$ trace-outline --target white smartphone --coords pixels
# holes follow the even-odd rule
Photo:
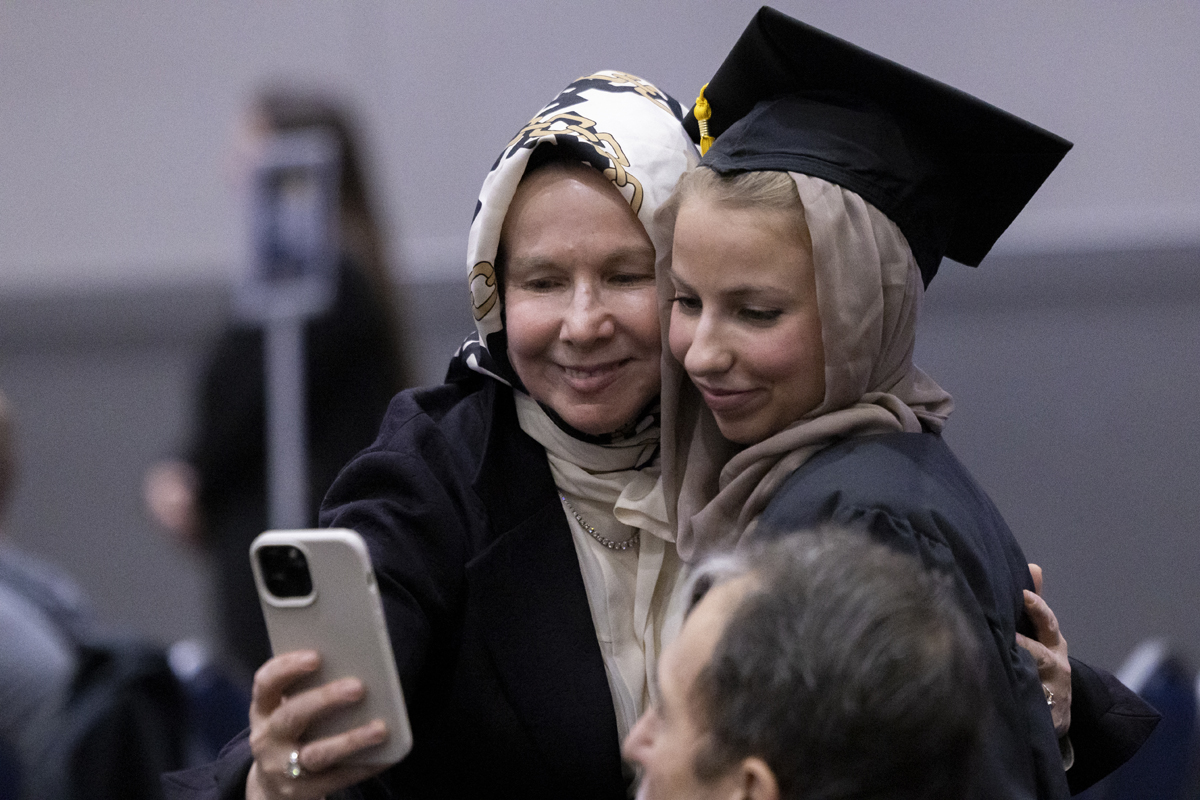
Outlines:
[[[362,702],[327,715],[312,726],[305,737],[312,741],[382,718],[390,732],[386,742],[358,753],[347,760],[359,764],[388,765],[398,762],[412,749],[412,734],[377,587],[366,546],[358,533],[347,529],[316,529],[312,530],[267,531],[255,538],[250,549],[252,568],[273,652],[277,654],[308,648],[320,652],[321,668],[297,686],[302,689],[350,676],[360,678],[366,689]]]

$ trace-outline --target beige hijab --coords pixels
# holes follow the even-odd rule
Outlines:
[[[903,235],[891,220],[855,193],[818,178],[793,173],[812,239],[818,304],[824,346],[826,391],[823,402],[809,414],[768,439],[741,449],[721,436],[712,415],[682,369],[664,346],[663,427],[663,478],[668,508],[675,510],[679,553],[687,562],[713,549],[735,547],[751,529],[782,482],[816,452],[842,438],[897,431],[940,431],[953,408],[952,397],[912,363],[916,326],[923,290],[919,269]],[[660,297],[670,295],[665,269],[671,263],[668,252],[659,263]],[[669,304],[663,303],[664,338],[669,319]]]

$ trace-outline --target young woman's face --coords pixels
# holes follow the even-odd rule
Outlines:
[[[672,279],[674,287],[669,335],[670,351],[682,363],[714,415],[723,436],[743,445],[759,442],[795,422],[822,402],[825,390],[824,355],[812,255],[797,215],[786,212],[723,208],[703,199],[690,199],[680,207],[674,232]]]
[[[654,273],[655,251],[647,233],[624,198],[608,180],[591,168],[579,166],[566,169],[551,167],[535,172],[521,183],[506,215],[501,234],[506,328],[510,362],[532,397],[553,409],[568,424],[585,433],[604,434],[625,427],[659,392],[661,346]]]

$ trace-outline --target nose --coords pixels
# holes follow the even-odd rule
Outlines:
[[[615,320],[602,291],[591,281],[579,281],[573,287],[569,305],[565,312],[559,339],[566,343],[583,346],[611,338],[615,333]]]
[[[731,367],[733,362],[732,351],[722,331],[709,315],[703,313],[694,328],[691,342],[687,349],[684,360],[684,368],[693,378],[723,373]]]

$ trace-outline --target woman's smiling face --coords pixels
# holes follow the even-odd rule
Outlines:
[[[647,232],[617,189],[597,171],[584,165],[550,165],[527,176],[521,183],[505,217],[501,237],[508,354],[513,367],[533,398],[553,409],[569,425],[588,434],[611,433],[630,423],[659,392],[661,345],[654,272],[655,251]]]
[[[712,412],[723,435],[735,443],[750,444],[763,440],[803,417],[823,401],[825,390],[824,353],[811,248],[800,216],[795,212],[722,207],[700,196],[683,200],[675,225],[671,275],[674,291],[670,321],[669,340],[672,353],[681,362]]]

